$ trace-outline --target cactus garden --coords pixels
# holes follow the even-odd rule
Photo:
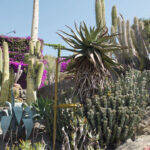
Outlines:
[[[136,16],[128,20],[114,4],[109,12],[107,6],[107,0],[97,0],[93,1],[93,13],[95,17],[91,25],[82,20],[68,22],[73,26],[67,25],[54,31],[57,36],[58,40],[50,42],[45,41],[44,36],[39,34],[42,17],[39,12],[41,6],[43,2],[39,0],[32,0],[33,8],[32,7],[31,33],[27,36],[22,37],[11,35],[16,34],[16,30],[6,34],[0,33],[0,150],[91,150],[133,150],[131,149],[145,150],[150,147],[150,143],[145,143],[150,140],[150,19]],[[129,139],[133,143],[138,140],[140,136],[145,136],[145,142],[142,146],[132,148],[128,144]],[[55,51],[55,56],[51,53],[47,53],[48,49]],[[111,19],[109,26],[108,24],[108,15]],[[43,35],[46,35],[43,30]],[[53,23],[51,18],[51,25]]]

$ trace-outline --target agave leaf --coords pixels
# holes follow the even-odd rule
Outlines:
[[[26,135],[26,139],[28,139],[31,134],[33,127],[33,120],[31,119],[23,119],[23,122],[25,127]]]
[[[30,106],[27,106],[24,110],[25,114],[24,115],[25,119],[26,117],[31,118],[33,117],[33,111],[32,111]]]
[[[34,115],[33,115],[32,119],[34,119],[41,116],[39,115],[41,114],[36,114]]]
[[[23,105],[23,103],[19,102],[17,103],[15,103],[14,106],[17,107],[22,107]]]
[[[4,112],[6,116],[10,116],[11,114],[11,112],[8,112],[11,110],[5,109],[2,111]]]
[[[7,110],[8,114],[11,115],[12,113],[12,104],[10,102],[6,101],[6,106],[9,106],[9,110]]]
[[[20,124],[20,122],[22,117],[23,111],[22,107],[16,106],[14,108],[13,106],[14,113],[18,123],[19,126]]]
[[[10,126],[12,118],[12,116],[3,116],[1,119],[1,128],[3,132],[3,138],[5,138],[5,136]]]

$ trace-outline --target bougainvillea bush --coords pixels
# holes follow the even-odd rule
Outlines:
[[[68,64],[72,61],[69,59],[70,60],[65,60],[65,58],[62,58],[58,61],[60,61],[60,70],[61,72],[65,72],[68,66]],[[64,60],[64,61],[63,62],[63,60]]]
[[[21,37],[23,38],[17,37],[12,37],[4,36],[0,36],[0,47],[2,47],[2,42],[5,41],[7,42],[9,47],[10,63],[10,68],[13,68],[14,72],[17,72],[18,66],[21,65],[21,69],[23,70],[23,73],[18,82],[20,85],[21,83],[22,88],[26,88],[26,83],[27,67],[28,67],[27,60],[27,55],[25,55],[29,53],[29,43],[31,39],[31,37],[27,36],[29,37]],[[42,81],[42,82],[40,87],[44,85],[44,82],[46,78],[47,71],[45,69],[43,74]],[[43,43],[44,43],[42,39],[38,39],[41,41],[41,52],[43,52]],[[44,60],[41,61],[45,64],[46,64],[46,61]]]

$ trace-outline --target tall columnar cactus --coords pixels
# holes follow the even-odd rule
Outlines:
[[[38,42],[38,33],[39,19],[39,0],[33,0],[33,12],[32,23],[31,34],[31,38],[33,42],[33,43],[35,47],[37,40]]]
[[[2,61],[3,58],[2,53],[2,49],[0,47],[0,91],[1,89],[2,78],[3,66],[3,59]]]
[[[97,28],[99,26],[104,27],[106,25],[105,20],[105,4],[104,0],[96,0],[95,5],[96,19]]]
[[[38,40],[35,48],[34,45],[32,41],[30,43],[30,56],[28,65],[27,82],[27,91],[26,95],[27,99],[27,103],[34,102],[37,100],[37,94],[36,92],[40,86],[42,78],[44,68],[44,64],[41,62],[40,61],[41,54],[40,50],[41,44]]]
[[[111,14],[112,18],[112,26],[114,27],[114,31],[116,34],[117,30],[117,10],[115,5],[114,7],[113,5]]]
[[[134,21],[133,30],[131,30],[131,34],[133,41],[133,43],[139,56],[141,64],[140,69],[142,70],[146,68],[146,69],[150,69],[150,65],[149,52],[149,48],[146,44],[143,37],[142,32],[144,28],[144,25],[142,21],[139,21],[135,16]]]
[[[3,57],[2,55],[2,51],[0,48],[0,60],[1,58],[0,63],[0,71],[1,85],[0,100],[0,102],[4,103],[4,102],[8,100],[9,94],[9,57],[8,44],[5,42],[3,42]]]

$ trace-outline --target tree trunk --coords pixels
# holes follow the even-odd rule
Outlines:
[[[33,41],[34,45],[34,47],[38,39],[38,32],[39,18],[39,0],[34,0],[33,7],[33,14],[32,21],[31,36],[31,40]]]

